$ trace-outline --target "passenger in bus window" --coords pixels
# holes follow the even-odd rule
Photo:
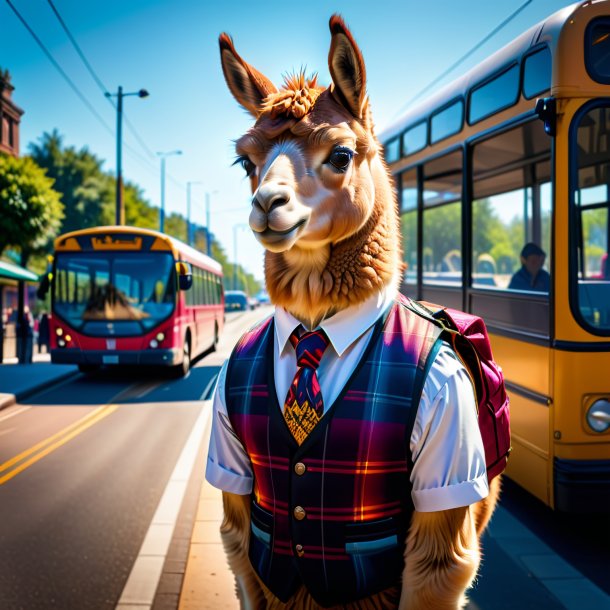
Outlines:
[[[520,257],[522,265],[520,269],[512,276],[508,289],[542,292],[548,292],[550,284],[550,275],[543,267],[546,256],[546,254],[538,245],[533,242],[529,242],[523,247]]]

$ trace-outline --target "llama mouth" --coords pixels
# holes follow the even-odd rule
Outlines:
[[[288,236],[297,230],[306,223],[306,218],[299,221],[289,229],[282,231],[272,229],[268,227],[264,230],[260,232],[258,232],[258,236],[267,239],[278,240]]]

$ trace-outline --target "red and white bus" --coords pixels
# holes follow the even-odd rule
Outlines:
[[[53,363],[75,363],[83,372],[91,372],[103,365],[159,365],[171,367],[177,375],[186,375],[193,357],[215,347],[224,324],[224,299],[221,264],[177,240],[156,231],[124,226],[109,226],[71,232],[56,238],[52,264],[41,291],[52,289],[51,358]]]

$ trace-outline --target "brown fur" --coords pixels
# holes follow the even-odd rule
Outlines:
[[[381,147],[375,136],[366,90],[366,74],[363,57],[341,18],[333,16],[330,23],[332,37],[328,61],[332,82],[329,88],[321,91],[314,79],[309,81],[301,74],[286,80],[281,91],[239,56],[226,33],[220,37],[221,58],[227,83],[237,101],[257,119],[254,125],[235,145],[250,174],[253,196],[249,226],[266,249],[265,270],[267,288],[273,302],[286,309],[310,328],[338,311],[362,302],[397,280],[402,269],[397,208],[392,182],[381,155]],[[408,535],[406,560],[402,581],[388,591],[342,608],[356,609],[453,610],[462,607],[480,562],[479,537],[491,517],[499,492],[499,479],[494,480],[488,498],[472,506],[433,513],[414,513]],[[236,588],[243,608],[315,609],[319,607],[303,588],[286,605],[278,601],[259,580],[248,560],[249,498],[225,493],[222,534],[229,560],[236,577]],[[335,155],[343,149],[354,153],[345,167]]]

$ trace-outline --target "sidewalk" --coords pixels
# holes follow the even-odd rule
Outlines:
[[[30,364],[17,364],[16,359],[3,362],[0,366],[0,410],[6,408],[36,392],[43,389],[49,385],[78,374],[78,368],[74,365],[65,365],[51,364],[49,354],[34,355],[34,362]]]

